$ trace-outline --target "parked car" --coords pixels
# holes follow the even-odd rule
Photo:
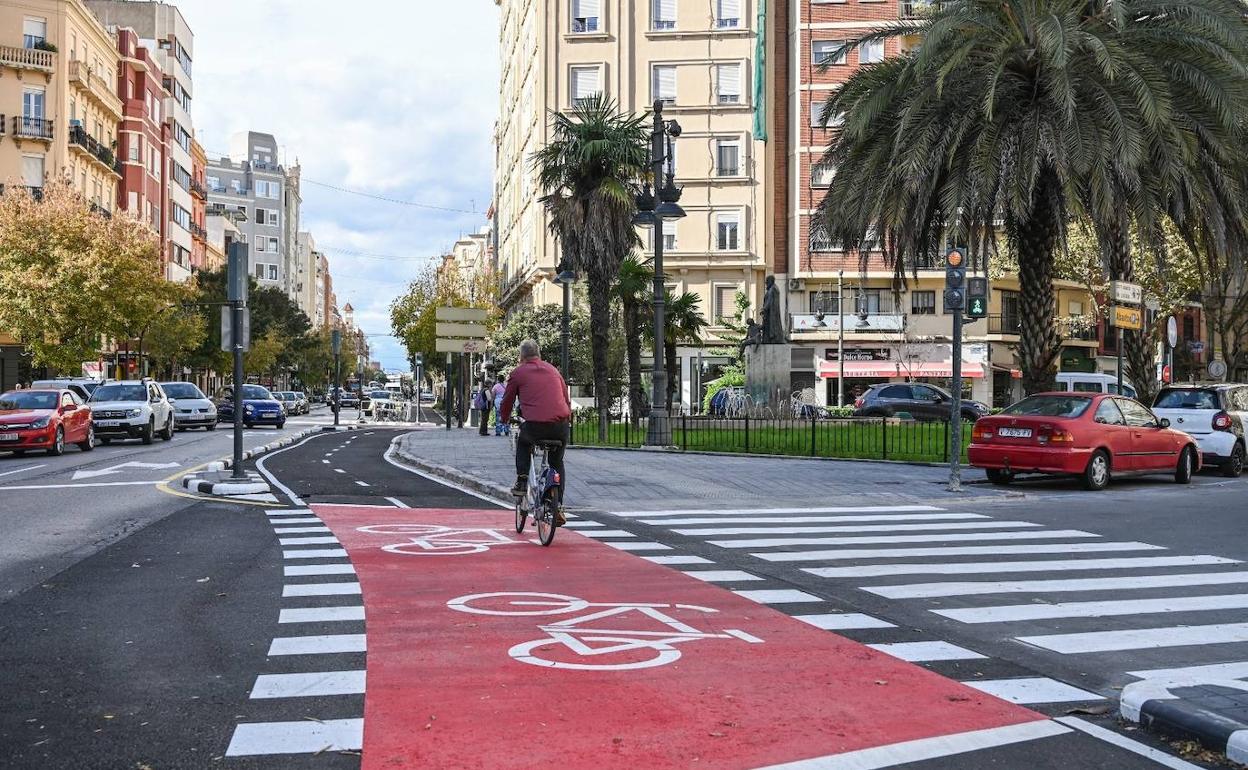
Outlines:
[[[295,392],[299,411],[298,414],[310,414],[311,402],[306,393],[302,392]]]
[[[295,415],[299,414],[298,407],[298,400],[296,394],[291,391],[273,391],[271,395],[282,404],[284,412],[288,415]]]
[[[1118,394],[1117,376],[1099,373],[1071,372],[1059,372],[1056,377],[1057,388],[1062,391]],[[1127,379],[1123,383],[1122,394],[1130,398],[1137,398],[1137,392]]]
[[[84,403],[89,401],[94,390],[102,383],[98,380],[89,378],[60,378],[56,379],[40,380],[32,382],[31,389],[67,389],[73,391]]]
[[[245,427],[251,428],[257,425],[274,425],[278,430],[284,427],[286,416],[281,403],[269,390],[260,385],[246,384],[242,386],[243,408],[243,423]],[[228,386],[218,392],[215,398],[219,421],[232,422],[234,418],[233,388]]]
[[[879,383],[873,385],[855,401],[854,417],[893,417],[904,412],[921,421],[948,421],[952,410],[952,396],[947,391],[932,385],[921,383]],[[986,404],[971,400],[962,400],[960,412],[962,419],[973,422],[988,414],[990,410]]]
[[[55,389],[42,388],[6,392],[0,395],[0,450],[6,450],[20,456],[27,451],[41,449],[51,456],[60,456],[68,443],[77,444],[82,451],[91,451],[95,444],[91,413],[77,393],[69,388]]]
[[[1018,402],[999,414],[977,421],[967,455],[971,465],[984,469],[992,484],[1009,484],[1018,474],[1031,473],[1079,476],[1086,488],[1096,491],[1105,488],[1112,478],[1124,475],[1170,473],[1181,484],[1190,483],[1193,474],[1200,468],[1201,456],[1193,439],[1185,433],[1169,428],[1169,421],[1158,417],[1140,402],[1121,396],[1091,393],[1057,392],[1033,395]]]
[[[1154,399],[1153,410],[1158,416],[1169,420],[1172,426],[1195,439],[1205,465],[1219,466],[1224,476],[1235,478],[1241,475],[1245,467],[1246,447],[1245,427],[1248,422],[1248,384],[1216,384],[1212,385],[1174,385],[1163,388]]]
[[[145,444],[151,444],[156,434],[166,441],[173,439],[174,432],[174,417],[173,408],[162,388],[154,381],[146,378],[141,380],[109,382],[96,388],[89,403],[95,432],[102,442],[107,445],[114,439],[140,439]]]
[[[174,426],[178,430],[201,427],[208,431],[215,430],[218,419],[216,406],[195,384],[184,382],[168,382],[160,384],[174,408]]]

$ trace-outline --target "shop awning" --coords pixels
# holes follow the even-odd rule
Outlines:
[[[948,378],[952,377],[952,361],[904,364],[893,362],[845,361],[844,368],[846,378]],[[969,378],[981,378],[985,376],[984,365],[977,363],[962,362],[962,376]],[[823,378],[837,378],[839,374],[839,363],[832,361],[820,361],[818,375]]]

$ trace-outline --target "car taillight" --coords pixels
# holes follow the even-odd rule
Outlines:
[[[1041,432],[1037,436],[1037,442],[1041,444],[1068,444],[1073,443],[1074,439],[1073,434],[1063,428],[1057,427],[1047,428],[1041,428]]]
[[[1232,418],[1224,411],[1216,414],[1212,419],[1212,426],[1214,430],[1227,431],[1231,429],[1232,425]]]
[[[994,437],[995,433],[992,428],[982,428],[976,427],[973,433],[973,440],[981,440],[986,441],[990,440]]]

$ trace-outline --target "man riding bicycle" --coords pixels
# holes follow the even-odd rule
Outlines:
[[[560,499],[567,483],[564,467],[564,451],[569,438],[569,425],[571,410],[567,386],[562,376],[554,366],[542,360],[538,342],[526,339],[519,347],[520,364],[509,375],[499,417],[505,423],[510,419],[514,403],[518,397],[524,420],[517,438],[516,468],[517,480],[511,491],[515,497],[526,495],[533,448],[537,441],[558,441],[562,444],[548,453],[549,465],[560,475]]]

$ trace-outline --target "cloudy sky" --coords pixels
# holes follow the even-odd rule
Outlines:
[[[461,0],[445,3],[416,0],[358,0],[348,3],[319,0],[174,0],[194,31],[194,117],[197,136],[211,157],[228,153],[230,135],[251,129],[276,135],[285,164],[301,163],[304,182],[301,229],[311,231],[320,249],[327,252],[340,306],[350,302],[373,344],[373,355],[387,368],[407,368],[403,346],[390,336],[388,304],[425,263],[448,250],[459,235],[483,227],[492,187],[491,129],[497,112],[497,8],[491,0]],[[333,190],[312,181],[384,197],[459,211],[396,204]]]

